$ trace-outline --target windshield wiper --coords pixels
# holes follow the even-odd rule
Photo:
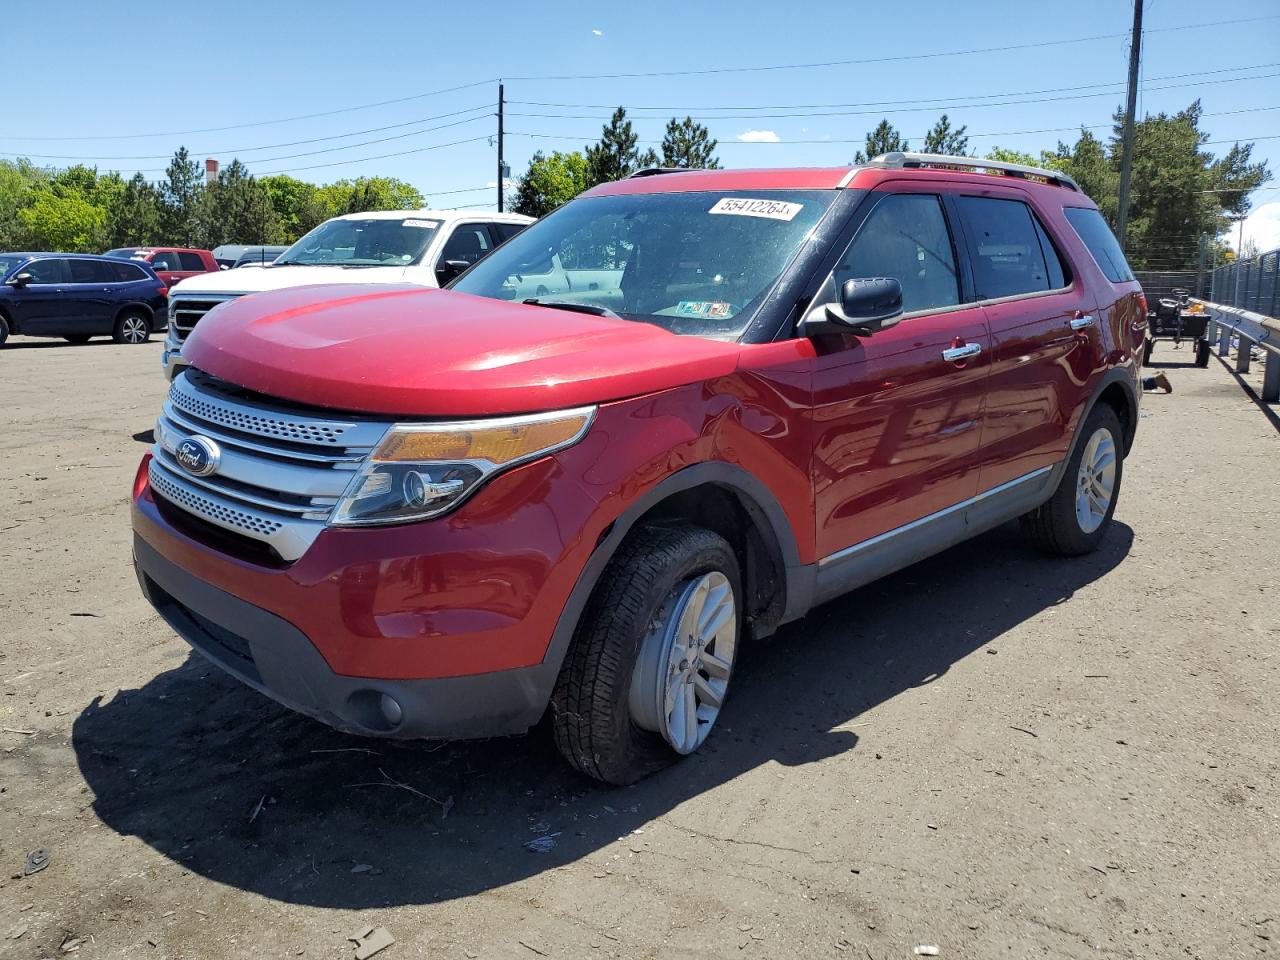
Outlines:
[[[622,320],[621,316],[607,307],[565,301],[543,300],[536,298],[523,299],[524,304],[576,312]]]

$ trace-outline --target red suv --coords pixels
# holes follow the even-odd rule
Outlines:
[[[148,263],[161,279],[170,287],[187,278],[213,272],[218,272],[220,268],[211,251],[191,248],[136,247],[132,248],[118,248],[107,251],[105,256],[116,258],[141,260]]]
[[[343,730],[375,736],[459,738],[525,732],[548,710],[557,745],[572,765],[604,781],[626,784],[701,746],[719,717],[740,652],[822,602],[1016,517],[1039,547],[1068,556],[1095,550],[1109,526],[1138,417],[1138,367],[1147,319],[1140,290],[1096,207],[1067,177],[1048,171],[967,159],[895,154],[854,169],[648,172],[595,188],[508,241],[446,288],[299,287],[227,302],[185,342],[190,367],[175,380],[134,486],[135,563],[146,597],[186,640],[230,673],[282,703]]]

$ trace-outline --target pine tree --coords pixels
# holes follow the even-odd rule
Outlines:
[[[668,122],[662,145],[662,165],[666,167],[704,169],[718,169],[719,165],[714,153],[718,141],[709,138],[709,132],[706,127],[687,116],[681,123],[674,118]]]
[[[909,150],[909,145],[900,135],[896,128],[886,119],[882,119],[875,129],[866,136],[865,149],[856,154],[853,163],[858,164],[864,164],[869,160],[885,153]]]
[[[965,133],[968,126],[951,127],[948,115],[944,113],[936,124],[926,135],[924,148],[926,153],[941,154],[952,156],[968,156],[969,140]]]
[[[656,154],[650,149],[642,156],[637,151],[637,137],[623,107],[619,107],[612,116],[610,123],[603,127],[601,140],[595,145],[586,147],[587,177],[590,185],[622,179],[639,169],[657,164]]]

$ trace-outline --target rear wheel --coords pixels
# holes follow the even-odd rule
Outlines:
[[[1211,354],[1211,345],[1209,341],[1204,339],[1196,340],[1195,366],[1205,369],[1208,365]]]
[[[74,335],[67,335],[63,338],[68,342],[74,344],[83,344],[88,342],[90,338],[90,335],[82,334],[78,334]]]
[[[126,311],[117,319],[113,332],[113,338],[116,343],[137,345],[147,342],[150,336],[150,321],[145,315],[137,311]]]
[[[0,314],[0,347],[4,346],[10,334],[10,328],[6,317],[2,314]]]
[[[1046,503],[1021,518],[1021,527],[1032,543],[1045,552],[1063,556],[1083,555],[1098,548],[1111,522],[1119,495],[1123,467],[1121,426],[1115,411],[1108,404],[1098,403],[1090,413],[1081,432],[1080,440],[1070,459],[1053,495]]]
[[[741,630],[740,573],[735,555],[726,540],[703,528],[651,528],[639,530],[611,561],[584,612],[552,696],[552,724],[557,748],[573,766],[593,778],[620,785],[634,782],[701,748],[717,721],[730,682]]]

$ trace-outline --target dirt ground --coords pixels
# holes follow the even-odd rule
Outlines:
[[[518,740],[437,746],[358,741],[283,710],[194,656],[141,599],[130,565],[128,488],[164,393],[159,348],[16,340],[0,353],[0,957],[349,958],[358,928],[384,925],[398,940],[380,958],[699,957],[910,958],[916,945],[936,945],[940,958],[1057,957],[1231,958],[1280,953],[1280,600],[1280,438],[1275,424],[1217,358],[1203,371],[1162,345],[1175,394],[1147,396],[1114,528],[1100,553],[1071,563],[1035,556],[1006,527],[826,606],[746,653],[720,727],[703,753],[632,789],[604,789],[567,772],[542,731]],[[46,870],[23,878],[26,854],[43,846],[53,854]],[[555,845],[543,854],[525,845],[547,835]]]

